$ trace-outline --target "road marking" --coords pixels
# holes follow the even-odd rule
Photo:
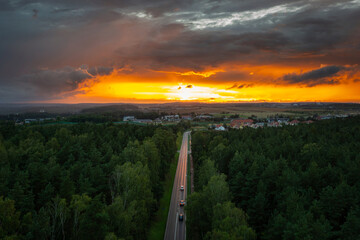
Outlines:
[[[186,223],[185,225],[185,240],[186,240]],[[185,216],[185,212],[184,215],[184,219],[186,222]]]
[[[177,232],[178,218],[178,211],[176,217],[175,231],[174,236],[174,240],[176,240]]]

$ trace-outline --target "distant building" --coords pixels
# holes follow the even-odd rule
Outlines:
[[[28,124],[32,122],[37,122],[37,119],[26,119],[24,120],[25,124]]]
[[[260,127],[260,128],[264,127],[265,123],[261,122],[259,122],[253,125],[257,126],[255,127],[258,128]]]
[[[266,125],[269,127],[281,127],[281,124],[279,122],[275,121],[271,122]]]
[[[289,125],[293,126],[298,124],[301,122],[297,120],[291,120],[293,121],[289,122]]]
[[[169,121],[173,122],[178,121],[180,120],[179,115],[165,115],[167,116],[163,116],[162,119],[165,121]]]
[[[235,119],[231,121],[230,126],[231,128],[235,128],[238,129],[243,127],[252,125],[254,121],[251,119]]]
[[[269,123],[273,122],[274,121],[276,120],[273,118],[268,118],[265,120]]]
[[[124,116],[123,119],[123,121],[135,121],[135,117],[133,116]]]
[[[149,124],[152,124],[153,122],[153,120],[149,119],[138,119],[134,122]]]
[[[279,118],[278,117],[277,122],[281,124],[288,125],[288,123],[289,119],[287,118]]]
[[[190,120],[191,122],[192,118],[190,115],[185,115],[181,117],[183,118],[181,119],[186,120]]]
[[[334,117],[330,115],[327,115],[323,116],[319,116],[318,115],[317,120],[328,120],[333,118]]]
[[[23,125],[24,123],[24,122],[19,120],[18,118],[15,122],[15,125]]]
[[[306,120],[308,121],[304,121],[303,123],[308,124],[310,124],[314,122],[311,120]]]
[[[224,126],[220,125],[216,125],[215,130],[218,131],[225,131],[226,130]]]
[[[214,117],[210,115],[200,115],[196,117],[199,119],[204,119],[202,120],[211,119]]]
[[[160,118],[156,118],[153,122],[157,125],[162,124],[162,122]]]

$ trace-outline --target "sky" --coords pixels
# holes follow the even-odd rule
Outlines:
[[[336,102],[360,102],[360,0],[241,0],[173,0],[0,0],[0,103],[22,102],[80,103],[91,102],[127,102],[142,103],[180,101],[222,102],[263,102],[303,102],[307,101]]]

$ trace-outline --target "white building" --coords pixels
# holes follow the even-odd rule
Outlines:
[[[225,131],[225,127],[223,126],[216,126],[215,130],[218,131]]]
[[[35,119],[26,119],[24,120],[25,124],[28,124],[32,122],[36,122],[39,120]]]
[[[181,119],[186,120],[190,120],[191,122],[192,118],[190,115],[185,115],[181,117],[183,118]]]
[[[135,117],[133,116],[124,116],[123,119],[123,121],[135,121]]]
[[[180,120],[179,115],[165,115],[167,116],[163,116],[163,120],[168,121],[179,121]]]

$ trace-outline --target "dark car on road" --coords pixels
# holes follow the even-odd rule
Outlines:
[[[183,200],[180,201],[180,206],[184,206],[185,205],[185,201]]]
[[[183,221],[184,217],[183,214],[180,214],[179,217],[179,221]]]

